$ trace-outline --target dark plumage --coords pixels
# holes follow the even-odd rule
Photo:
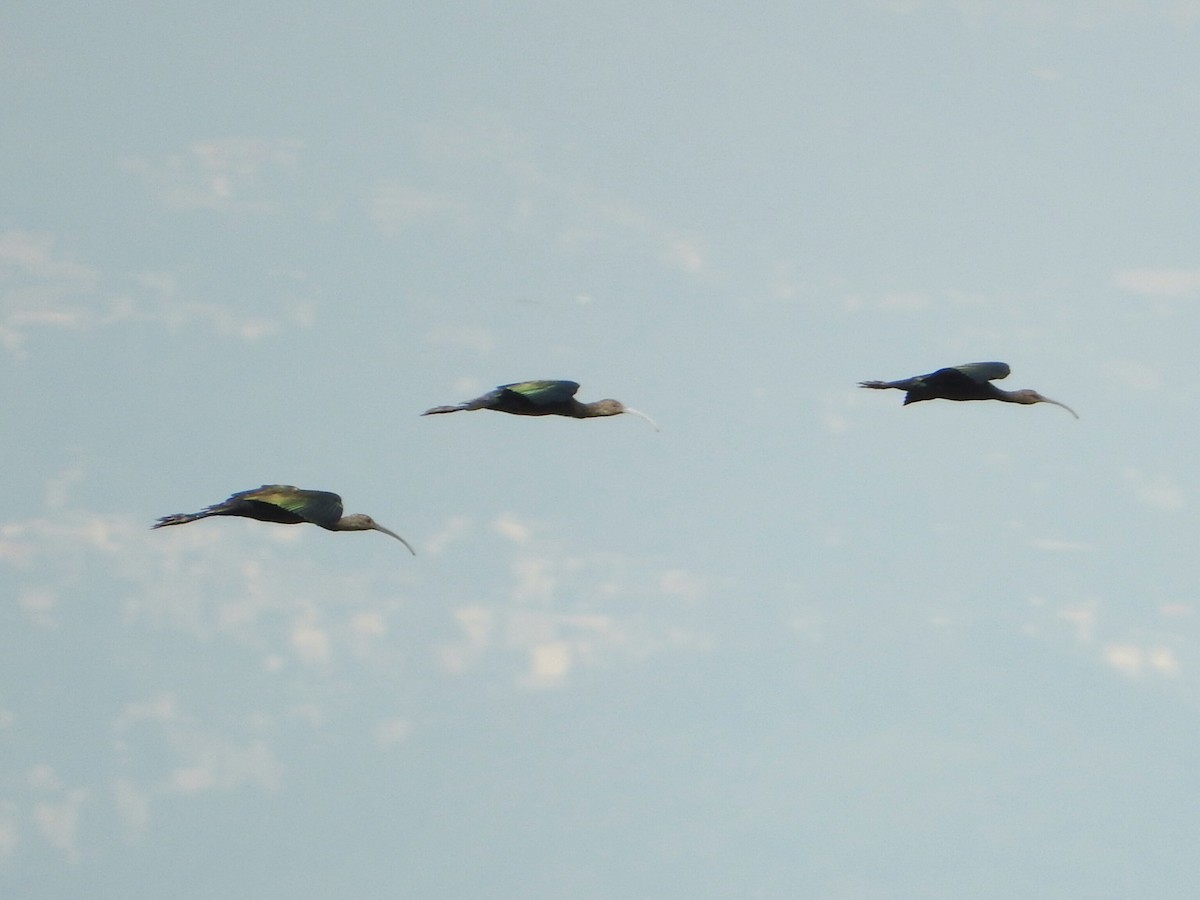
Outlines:
[[[581,419],[586,418],[611,416],[628,413],[644,418],[658,430],[657,424],[648,416],[613,399],[606,399],[585,404],[574,398],[581,385],[572,381],[536,380],[503,385],[475,399],[458,405],[433,407],[421,415],[441,414],[467,410],[488,409],[516,415],[533,416],[557,415]]]
[[[331,531],[355,531],[376,530],[399,540],[415,555],[413,548],[400,536],[375,522],[370,516],[363,514],[343,515],[343,502],[338,494],[325,491],[300,489],[289,485],[264,485],[259,488],[235,493],[222,503],[212,505],[196,513],[162,516],[152,527],[157,528],[188,523],[212,516],[233,516],[284,524],[310,523]]]
[[[957,401],[992,400],[1029,405],[1044,402],[1062,407],[1078,418],[1074,410],[1062,403],[1050,399],[1031,389],[1008,391],[996,387],[991,381],[1006,378],[1010,373],[1010,367],[1004,362],[979,362],[944,368],[928,374],[895,381],[860,381],[860,387],[876,389],[898,389],[906,392],[904,404],[939,398]]]

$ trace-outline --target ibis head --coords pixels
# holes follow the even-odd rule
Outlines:
[[[623,414],[630,414],[642,418],[651,424],[656,431],[660,429],[656,422],[648,415],[640,411],[627,406],[615,399],[604,399],[590,403],[578,403],[578,411],[575,416],[581,418],[613,416]]]
[[[390,536],[398,540],[415,556],[415,551],[406,540],[389,529],[379,524],[369,514],[355,513],[343,517],[330,526],[330,530],[339,531],[360,531],[375,530]]]
[[[1032,405],[1038,403],[1047,403],[1058,406],[1065,409],[1078,419],[1078,414],[1071,408],[1065,404],[1047,397],[1032,389],[1021,389],[1016,391],[1006,392],[1008,401],[1024,405]]]

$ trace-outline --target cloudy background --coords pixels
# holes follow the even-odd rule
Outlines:
[[[0,350],[4,503],[0,531],[0,894],[16,898],[884,898],[1192,896],[1200,873],[1200,630],[1198,624],[1195,346],[1200,327],[1200,7],[1196,0],[855,0],[833,3],[530,2],[425,4],[9,4],[0,27]],[[222,519],[151,532],[156,516],[194,510],[266,481],[333,490],[415,544],[415,559],[390,539]],[[530,420],[483,412],[423,420],[421,410],[524,378],[574,378],[585,400],[616,397],[658,419]],[[988,358],[1012,364],[1008,388],[1033,387],[1074,407],[920,403],[854,386]]]

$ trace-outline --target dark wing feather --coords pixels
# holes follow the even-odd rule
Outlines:
[[[557,405],[569,401],[579,389],[580,385],[572,381],[550,380],[536,380],[499,386],[498,390],[503,391],[516,395],[533,406],[537,407]]]
[[[245,500],[274,506],[293,514],[310,523],[325,527],[342,518],[343,512],[343,502],[338,494],[325,491],[300,489],[290,485],[264,485],[257,489],[243,492],[233,496]]]
[[[1009,366],[1002,362],[978,362],[954,366],[953,370],[958,371],[976,383],[983,383],[1008,377],[1011,371]]]

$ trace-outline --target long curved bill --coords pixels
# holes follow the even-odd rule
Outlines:
[[[624,412],[643,418],[651,424],[657,432],[662,430],[653,419],[644,413],[626,406],[624,408]]]
[[[409,549],[410,553],[415,556],[415,551],[409,543],[403,538],[387,528],[376,523],[374,530],[376,530],[388,535],[400,541],[405,547]]]
[[[1065,404],[1048,398],[1042,397],[1043,402],[1044,402],[1059,406],[1065,409],[1073,415],[1076,419],[1080,419],[1078,415],[1075,411]]]

